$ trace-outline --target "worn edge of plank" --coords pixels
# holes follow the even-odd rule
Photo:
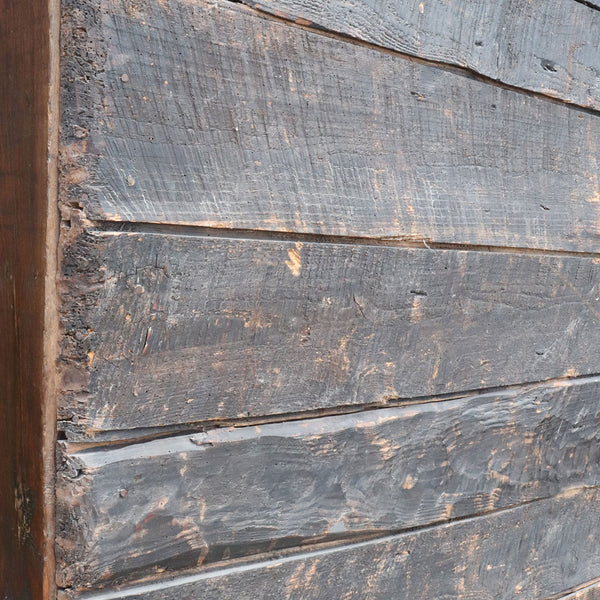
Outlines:
[[[300,562],[323,556],[340,553],[402,539],[412,535],[438,530],[463,524],[482,522],[494,516],[504,516],[529,506],[552,502],[562,499],[568,500],[588,492],[598,492],[600,486],[578,486],[566,490],[555,496],[536,499],[506,508],[495,510],[478,515],[454,519],[444,522],[348,543],[338,544],[315,544],[302,549],[294,548],[256,555],[222,563],[216,563],[210,567],[196,572],[183,572],[169,578],[157,579],[152,578],[142,579],[112,588],[97,590],[74,590],[67,588],[59,590],[59,600],[124,600],[128,598],[144,599],[145,595],[169,590],[232,574],[260,571],[288,563]],[[545,600],[562,600],[562,597],[585,600],[597,600],[595,595],[589,598],[583,593],[589,588],[595,590],[595,579],[550,596],[546,596]]]
[[[260,0],[223,0],[235,4],[241,5],[269,19],[308,31],[382,52],[392,54],[414,62],[444,69],[450,72],[478,80],[489,85],[513,91],[580,110],[592,114],[600,116],[600,98],[597,106],[591,104],[585,105],[563,97],[559,94],[550,94],[537,89],[521,87],[484,73],[473,67],[455,62],[447,62],[414,54],[372,41],[307,20],[300,15],[291,15],[275,8],[271,8]],[[569,0],[595,11],[600,11],[600,0],[595,5],[594,0]]]
[[[354,517],[346,523],[344,501],[313,503],[314,516],[325,520],[329,525],[305,529],[308,522],[283,509],[280,518],[272,521],[272,540],[278,540],[277,549],[306,547],[319,543],[344,543],[406,531],[491,513],[559,494],[571,488],[600,486],[598,475],[593,468],[575,474],[567,464],[570,451],[580,442],[585,464],[593,464],[598,382],[538,388],[499,395],[490,394],[447,402],[446,406],[400,407],[325,418],[209,432],[195,436],[180,436],[117,448],[76,448],[64,443],[61,489],[61,513],[65,514],[90,514],[94,509],[125,524],[129,522],[132,508],[124,498],[141,491],[140,501],[132,501],[137,510],[154,515],[155,506],[144,499],[157,461],[172,473],[182,469],[198,483],[187,484],[175,474],[155,489],[169,507],[165,513],[180,524],[162,534],[169,540],[197,530],[186,522],[199,490],[211,487],[210,481],[222,486],[216,496],[206,494],[202,520],[208,530],[191,535],[189,550],[199,550],[202,559],[177,563],[176,555],[160,542],[134,542],[134,551],[127,551],[115,530],[98,523],[96,531],[76,544],[89,547],[84,559],[69,550],[78,534],[61,526],[67,552],[59,555],[67,571],[72,565],[91,566],[90,575],[109,586],[153,574],[153,564],[135,559],[161,547],[167,550],[161,565],[174,560],[182,572],[201,565],[208,568],[223,561],[219,544],[229,547],[227,560],[260,555],[268,541],[264,533],[247,538],[240,534],[244,520],[238,509],[231,512],[231,524],[216,537],[212,525],[219,522],[222,499],[237,496],[236,488],[264,490],[270,499],[274,483],[267,477],[244,479],[244,471],[250,473],[278,448],[277,461],[284,465],[288,457],[305,457],[310,482],[317,484],[317,464],[326,472],[341,474],[337,483],[353,498],[354,485],[364,493],[383,484],[380,479],[371,476],[356,485],[349,467],[352,454],[346,447],[371,447],[373,459],[387,465],[390,475],[405,491],[407,505],[430,506],[424,514],[405,510],[386,512],[378,502],[371,505],[371,513],[360,500],[353,507]],[[508,455],[502,455],[505,466],[484,468],[485,479],[504,483],[472,488],[467,479],[450,468],[444,475],[436,474],[427,482],[439,491],[439,477],[453,490],[463,490],[459,497],[449,491],[444,502],[427,503],[433,499],[418,482],[421,477],[409,458],[420,446],[420,437],[401,432],[413,426],[419,431],[428,424],[438,433],[425,444],[439,438],[446,447],[451,464],[464,465],[472,442],[487,456],[486,443],[501,450],[498,444],[506,426],[512,456],[539,454],[538,460],[524,462],[515,472],[507,467]],[[246,466],[241,472],[223,467],[226,452],[237,452]],[[105,554],[98,530],[106,540],[112,538],[118,551],[99,565],[95,561]],[[436,462],[435,451],[423,454],[424,473]],[[213,465],[220,474],[216,480],[203,479],[202,470]],[[562,431],[559,445],[567,453],[557,456],[552,447],[557,431]],[[457,424],[456,440],[442,425],[446,419]],[[490,415],[489,443],[485,441],[486,426],[479,418]],[[266,523],[264,509],[256,509],[256,525]],[[322,448],[326,457],[313,463],[309,457]],[[346,524],[340,532],[328,529],[341,519]],[[146,529],[141,520],[135,527],[136,537]],[[270,501],[264,498],[257,504],[268,507]],[[364,466],[367,470],[375,464],[369,459]],[[70,507],[70,494],[79,499]],[[170,489],[181,489],[181,494],[171,495]],[[517,443],[521,435],[524,440],[522,449]],[[113,490],[107,498],[101,490]],[[521,433],[509,433],[512,426]]]
[[[7,599],[52,600],[56,594],[54,555],[54,473],[58,341],[56,279],[58,242],[57,161],[60,118],[59,97],[60,83],[59,60],[60,0],[37,0],[28,3],[8,2],[0,2],[5,36],[0,36],[0,54],[6,59],[0,72],[4,99],[0,99],[1,120],[5,126],[0,131],[0,186],[2,198],[2,286],[6,288],[2,305],[3,353],[11,355],[2,366],[4,376],[2,440],[4,451],[0,460],[1,498],[3,507],[0,558],[0,595]]]
[[[400,235],[392,237],[365,237],[336,234],[305,233],[301,232],[260,229],[248,229],[224,228],[163,222],[159,223],[140,221],[124,222],[81,218],[87,232],[102,234],[136,233],[168,236],[229,239],[244,241],[254,240],[267,241],[305,242],[310,243],[357,245],[379,247],[383,246],[402,248],[506,253],[525,255],[566,256],[585,258],[596,258],[600,256],[600,248],[597,252],[592,251],[510,246],[506,246],[436,242],[430,239],[417,237],[410,235]]]
[[[61,221],[59,212],[61,100],[60,41],[62,0],[50,0],[50,49],[49,119],[48,164],[48,198],[45,253],[46,257],[44,319],[44,360],[43,367],[44,397],[44,414],[45,424],[43,436],[46,497],[44,505],[47,535],[47,564],[48,574],[46,578],[47,590],[44,597],[50,600],[55,600],[57,594],[55,545],[56,531],[56,454],[58,434],[57,423],[58,395],[60,383],[60,376],[58,365],[61,332],[59,322],[60,303],[58,286],[61,247],[60,243]]]
[[[460,392],[410,398],[401,398],[384,402],[359,405],[350,405],[251,417],[183,422],[173,426],[161,426],[115,430],[101,430],[90,432],[89,437],[82,436],[77,428],[72,427],[71,421],[59,421],[59,440],[67,452],[78,452],[86,450],[115,447],[124,447],[135,444],[140,444],[159,439],[204,433],[217,429],[252,427],[280,423],[284,423],[355,414],[392,408],[399,408],[473,398],[484,395],[509,393],[513,391],[527,392],[572,385],[583,385],[587,383],[600,382],[600,374],[555,377],[541,381],[523,382],[501,386],[464,390]]]
[[[544,600],[596,600],[600,599],[600,577],[599,577],[575,587],[560,594],[554,595]]]

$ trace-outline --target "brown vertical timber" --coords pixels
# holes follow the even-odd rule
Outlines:
[[[0,599],[5,600],[47,600],[54,595],[52,474],[55,431],[54,385],[56,333],[54,282],[56,265],[56,239],[58,223],[56,200],[56,165],[58,102],[58,0],[0,0],[0,390]]]

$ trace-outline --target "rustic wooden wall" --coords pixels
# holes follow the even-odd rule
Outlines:
[[[600,135],[600,4],[570,0],[409,0],[248,0],[62,0],[60,174],[60,339],[56,508],[56,581],[60,600],[297,599],[579,599],[600,599],[600,360],[595,349],[600,344],[600,192],[598,162]],[[36,156],[36,173],[47,173],[49,77],[18,88],[25,103],[33,94],[38,104],[13,124],[30,132],[13,158],[20,175],[0,180],[12,203],[2,207],[3,244],[12,249],[30,232],[35,253],[16,253],[3,269],[3,282],[15,281],[16,305],[5,283],[2,324],[14,323],[5,374],[20,402],[3,422],[11,453],[2,458],[2,484],[20,460],[20,445],[43,431],[44,349],[35,335],[49,290],[22,277],[44,277],[48,180],[24,180],[25,156]],[[38,498],[44,486],[43,442],[23,451]],[[2,498],[3,537],[33,500]],[[42,573],[36,537],[19,578]],[[38,15],[45,45],[41,61],[51,65],[51,21]],[[9,600],[43,596],[23,587],[8,590]],[[15,209],[17,198],[32,197],[41,204]],[[15,426],[33,409],[32,431]],[[19,366],[27,351],[32,374]],[[2,559],[0,577],[15,566]],[[31,532],[48,527],[48,513]],[[40,222],[22,220],[33,209]]]

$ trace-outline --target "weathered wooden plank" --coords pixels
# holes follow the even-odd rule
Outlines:
[[[589,258],[339,244],[229,239],[152,234],[87,233],[65,251],[63,379],[62,419],[70,422],[69,435],[93,435],[98,431],[171,425],[196,421],[270,415],[340,406],[382,404],[387,401],[600,372],[600,355],[589,350],[600,344],[600,262]]]
[[[56,357],[52,323],[48,323],[54,304],[56,236],[55,159],[57,137],[54,133],[58,106],[58,83],[55,70],[58,53],[58,3],[52,0],[33,0],[26,2],[0,0],[0,336],[0,574],[0,598],[7,600],[49,600],[54,597],[53,544],[53,496],[51,491],[56,423],[55,392],[53,388]]]
[[[597,582],[592,584],[570,594],[563,596],[564,600],[600,600],[600,583]]]
[[[501,0],[497,2],[482,0],[383,0],[335,0],[328,2],[309,0],[244,0],[248,5],[300,23],[323,28],[418,57],[471,69],[483,75],[510,85],[556,97],[567,102],[596,109],[600,108],[600,37],[600,13],[586,5],[567,0],[550,0],[533,5],[527,0]]]
[[[224,430],[147,442],[116,449],[105,448],[68,454],[58,489],[59,538],[57,545],[61,586],[80,587],[103,581],[121,581],[159,571],[183,569],[280,548],[405,529],[486,512],[560,493],[574,486],[600,485],[600,432],[597,427],[600,410],[600,378],[588,382],[546,386],[458,400],[261,426]]]
[[[238,566],[158,583],[94,595],[74,594],[66,597],[94,600],[158,600],[201,599],[328,600],[332,598],[383,600],[391,598],[399,600],[453,600],[458,599],[481,600],[536,600],[549,597],[594,578],[600,570],[600,556],[597,551],[600,533],[600,493],[594,489],[568,492],[561,497],[545,500],[486,516],[368,542],[277,559],[262,563]]]
[[[438,242],[597,251],[600,217],[597,159],[600,119],[578,109],[495,87],[449,71],[270,20],[247,8],[218,0],[142,0],[134,5],[124,0],[78,0],[74,16],[64,30],[64,187],[73,204],[81,203],[90,218],[185,223],[218,227],[434,240]]]

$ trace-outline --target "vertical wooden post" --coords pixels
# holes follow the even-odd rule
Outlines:
[[[56,161],[58,106],[58,6],[54,0],[0,0],[0,352],[0,599],[5,600],[45,600],[54,594],[52,549],[53,541],[52,461],[55,433],[54,385],[55,329],[53,286],[55,278],[57,224],[56,185]]]

